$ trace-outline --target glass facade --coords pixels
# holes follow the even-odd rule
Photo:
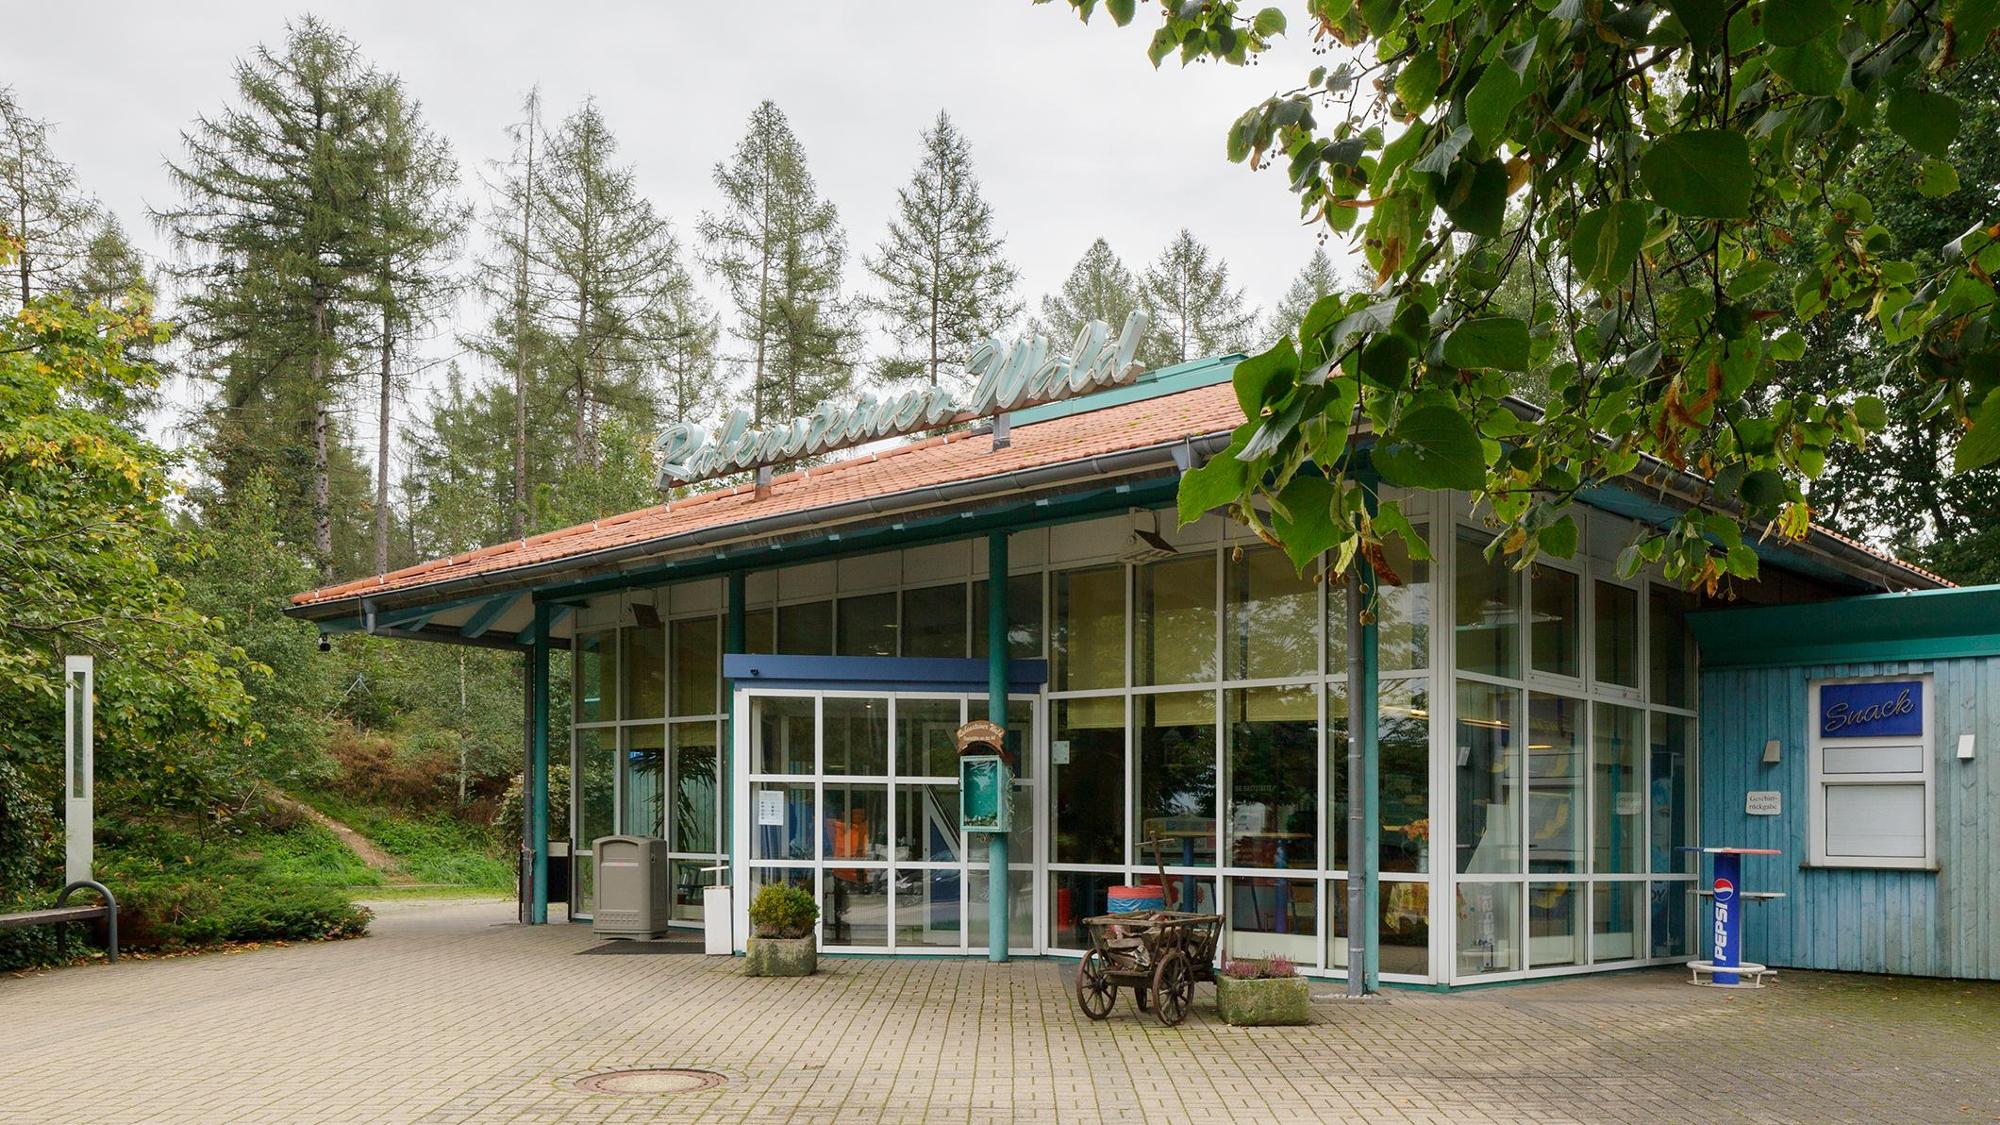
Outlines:
[[[1436,559],[1390,544],[1363,616],[1376,627],[1378,768],[1374,918],[1381,971],[1392,980],[1473,982],[1688,956],[1693,942],[1695,809],[1694,657],[1680,592],[1615,576],[1608,558],[1544,559],[1520,571],[1485,556],[1491,537],[1442,495],[1404,501]],[[1076,953],[1114,886],[1160,882],[1170,907],[1226,914],[1226,956],[1287,955],[1309,972],[1344,973],[1348,958],[1348,613],[1345,585],[1211,519],[1173,540],[1174,552],[1132,548],[1131,519],[1115,518],[1019,535],[1007,588],[1010,656],[1048,661],[1048,682],[1010,702],[1009,737],[1019,755],[1008,908],[1016,950]],[[729,862],[746,893],[776,879],[805,885],[823,905],[822,943],[831,951],[978,951],[987,940],[987,837],[961,829],[954,730],[984,712],[984,695],[918,690],[722,690],[720,584],[711,582],[700,612],[680,612],[676,587],[652,592],[657,624],[587,618],[575,642],[574,816],[582,846],[612,831],[664,835],[673,855],[677,921],[699,922],[703,868]],[[985,653],[987,586],[977,541],[751,575],[745,649],[791,655],[977,657]]]

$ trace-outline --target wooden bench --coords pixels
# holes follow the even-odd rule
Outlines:
[[[107,944],[108,962],[116,963],[118,948],[116,899],[105,886],[95,881],[85,880],[69,883],[60,891],[55,907],[0,915],[0,929],[22,928],[30,926],[105,919],[107,924]],[[68,906],[67,902],[71,894],[80,889],[92,890],[100,895],[102,902],[95,905]]]

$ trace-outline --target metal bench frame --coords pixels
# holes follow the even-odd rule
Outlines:
[[[19,928],[36,925],[107,919],[107,963],[116,963],[118,951],[118,906],[114,895],[102,884],[92,880],[79,880],[67,884],[59,893],[55,906],[51,908],[0,915],[0,929]],[[68,899],[76,890],[93,890],[101,896],[103,903],[87,906],[67,906]]]

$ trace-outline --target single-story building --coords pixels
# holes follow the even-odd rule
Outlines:
[[[591,841],[619,833],[666,839],[678,922],[700,925],[705,882],[732,883],[738,948],[750,890],[777,880],[808,887],[823,905],[819,939],[827,952],[986,954],[1003,926],[1005,954],[1078,954],[1111,886],[1166,877],[1171,906],[1225,913],[1229,955],[1285,954],[1311,973],[1345,976],[1352,936],[1371,979],[1448,987],[1682,961],[1702,953],[1701,843],[1777,845],[1785,855],[1751,863],[1745,883],[1791,895],[1750,918],[1746,956],[1772,963],[2000,977],[1991,835],[2000,825],[1992,647],[1897,645],[1897,620],[1922,605],[2000,636],[2000,602],[1826,531],[1758,545],[1764,577],[1709,605],[1652,575],[1617,575],[1619,550],[1687,502],[1685,484],[1664,468],[1580,496],[1578,554],[1516,570],[1483,556],[1489,537],[1465,494],[1397,495],[1428,538],[1434,562],[1388,557],[1369,615],[1350,618],[1345,587],[1305,574],[1220,513],[1176,527],[1175,485],[1243,423],[1225,357],[1075,385],[1035,406],[977,394],[966,411],[935,393],[853,409],[883,424],[854,438],[952,423],[950,431],[779,474],[769,461],[836,444],[840,412],[760,433],[736,424],[718,443],[677,435],[672,464],[755,477],[622,515],[299,595],[291,611],[332,635],[351,631],[524,652],[528,793],[545,804],[549,756],[570,762],[571,919],[591,913]],[[1003,909],[992,909],[988,835],[963,831],[952,733],[1001,695],[1017,767]],[[1912,683],[1921,724],[1899,715],[1887,742],[1815,734],[1829,684]],[[523,919],[545,920],[547,839],[531,828]],[[1348,736],[1363,762],[1362,848],[1349,849]],[[551,711],[550,650],[571,652],[570,711]],[[1750,790],[1780,792],[1771,816],[1743,814]],[[1349,875],[1365,886],[1360,927],[1348,915]]]

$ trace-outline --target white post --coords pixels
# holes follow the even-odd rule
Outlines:
[[[66,883],[92,879],[94,811],[94,657],[88,656],[65,657],[65,775]]]

